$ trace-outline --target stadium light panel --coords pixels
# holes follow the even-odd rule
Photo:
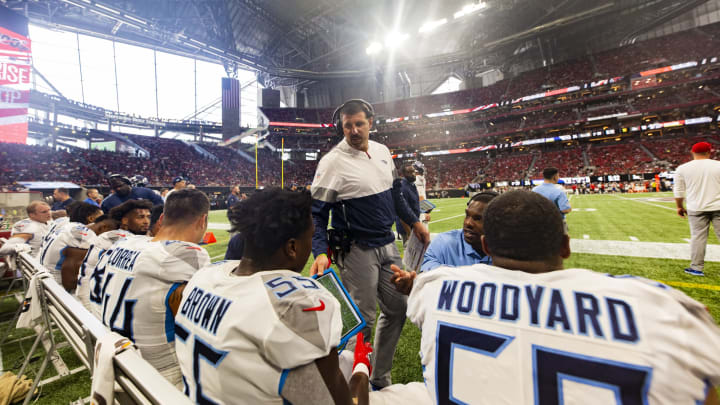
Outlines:
[[[110,8],[106,6],[100,5],[102,4],[95,3],[95,6],[102,9],[115,14],[119,15],[122,14],[118,11],[114,9]]]
[[[469,4],[465,6],[460,10],[453,14],[455,20],[462,17],[487,8],[487,4],[484,2],[479,2],[477,3]]]
[[[130,15],[124,14],[126,15],[122,15],[126,18],[141,24],[146,24],[146,21],[141,20]]]
[[[427,22],[422,25],[419,29],[419,33],[425,33],[430,32],[443,25],[447,23],[447,18],[443,18],[443,19],[432,21]]]
[[[405,33],[395,32],[391,32],[386,36],[385,41],[385,46],[388,48],[395,48],[402,44],[406,40],[409,38],[409,35]]]
[[[372,55],[377,53],[381,51],[383,48],[382,44],[376,41],[374,41],[366,48],[366,52],[368,55]]]

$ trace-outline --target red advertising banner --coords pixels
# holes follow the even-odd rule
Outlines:
[[[28,119],[27,115],[29,103],[31,66],[31,42],[29,38],[4,28],[0,26],[0,142],[17,143],[26,144],[28,129]]]

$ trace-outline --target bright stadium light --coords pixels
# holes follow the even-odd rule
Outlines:
[[[385,46],[388,48],[393,48],[397,47],[410,37],[405,33],[395,32],[391,32],[386,36],[385,41]]]
[[[487,4],[484,2],[479,2],[477,3],[469,4],[465,6],[460,10],[454,14],[454,19],[457,19],[483,9],[487,8]]]
[[[374,41],[366,48],[366,52],[368,55],[372,55],[377,53],[381,51],[383,47],[381,43]]]
[[[430,32],[443,25],[447,23],[447,18],[443,18],[443,19],[433,21],[429,21],[423,24],[419,29],[419,33],[423,33]]]

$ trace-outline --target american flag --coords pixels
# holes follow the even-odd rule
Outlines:
[[[233,109],[238,110],[240,107],[240,87],[239,80],[232,78],[222,78],[222,108],[230,110]]]

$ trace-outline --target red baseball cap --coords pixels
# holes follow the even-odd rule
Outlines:
[[[695,153],[707,153],[711,151],[712,147],[710,143],[706,142],[698,142],[692,146],[692,152]]]

